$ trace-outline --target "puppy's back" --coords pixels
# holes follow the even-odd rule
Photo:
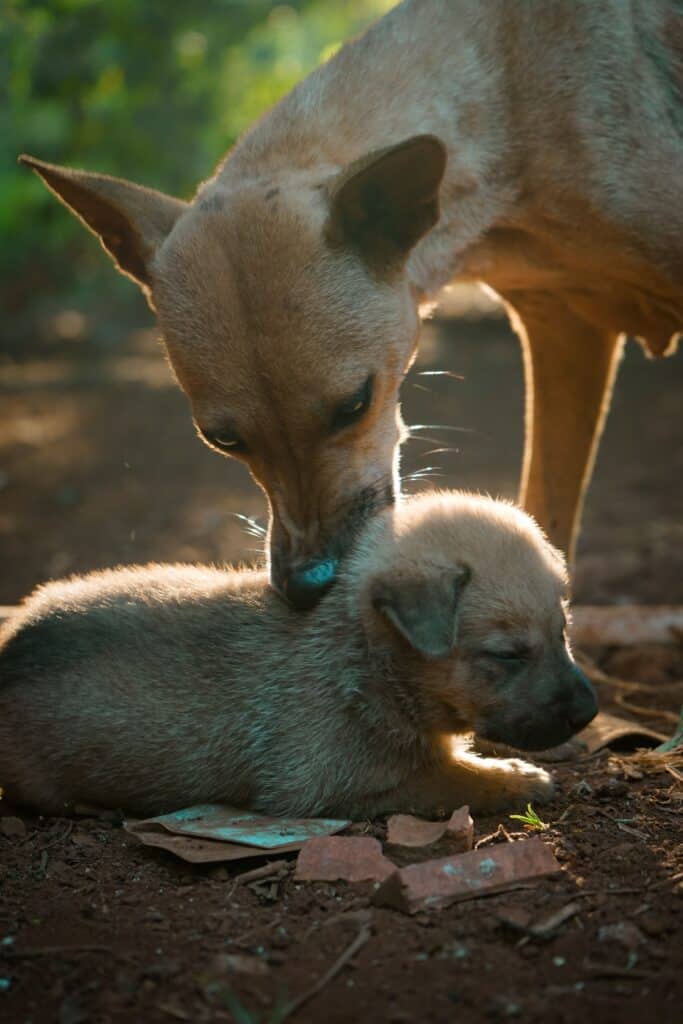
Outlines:
[[[39,589],[0,633],[0,783],[11,798],[58,810],[51,798],[52,779],[73,775],[73,790],[78,793],[79,777],[88,778],[110,806],[124,803],[125,778],[145,775],[151,806],[158,806],[158,794],[169,795],[176,787],[168,774],[171,769],[187,789],[187,778],[197,777],[197,791],[202,792],[203,764],[169,760],[167,747],[198,749],[197,732],[206,740],[206,763],[221,731],[221,716],[238,710],[250,662],[266,641],[258,636],[266,621],[277,631],[278,607],[266,590],[264,573],[230,573],[188,566],[152,566],[103,573],[49,584]],[[107,754],[115,748],[127,751],[127,763],[105,777],[99,766],[117,761]],[[273,604],[272,614],[263,615],[264,604]],[[193,743],[183,745],[183,735],[192,735]],[[83,791],[78,799],[88,802],[88,793]]]

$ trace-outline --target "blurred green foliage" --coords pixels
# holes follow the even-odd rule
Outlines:
[[[285,5],[255,0],[0,0],[0,269],[4,307],[18,309],[38,294],[82,299],[114,286],[100,248],[49,194],[34,174],[16,164],[17,155],[24,151],[53,162],[119,175],[188,198],[242,131],[342,42],[393,5],[391,0],[293,0]],[[126,294],[123,282],[116,291]]]

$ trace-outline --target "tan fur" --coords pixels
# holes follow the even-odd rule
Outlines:
[[[205,801],[221,801],[275,814],[362,816],[405,810],[434,815],[468,802],[477,813],[550,798],[553,786],[546,772],[518,760],[482,760],[454,744],[454,737],[475,730],[478,736],[532,750],[562,742],[592,718],[597,706],[590,685],[573,663],[565,641],[563,599],[567,582],[563,560],[524,512],[486,498],[448,493],[418,496],[371,520],[332,591],[307,616],[293,612],[269,587],[265,573],[158,565],[107,572],[50,584],[38,590],[0,634],[0,778],[6,797],[55,813],[77,802],[154,814]]]
[[[394,448],[402,433],[396,407],[400,378],[412,359],[418,328],[417,305],[452,280],[482,280],[504,298],[521,335],[527,376],[527,426],[522,498],[558,546],[570,552],[625,333],[638,336],[655,356],[670,351],[683,323],[683,16],[676,0],[528,0],[518,4],[506,0],[406,0],[297,87],[243,138],[189,205],[122,183],[27,160],[101,238],[122,269],[140,281],[157,311],[173,366],[200,428],[208,435],[233,433],[248,444],[243,457],[270,500],[272,577],[279,587],[309,558],[342,559],[363,519],[390,500],[397,481]],[[372,373],[376,389],[368,414],[343,432],[330,434],[330,415]]]

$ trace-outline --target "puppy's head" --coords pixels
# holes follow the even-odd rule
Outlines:
[[[140,283],[158,315],[173,369],[190,402],[198,433],[217,452],[243,460],[268,497],[271,513],[269,545],[272,582],[298,607],[312,606],[335,578],[337,567],[363,522],[393,500],[397,477],[397,445],[402,435],[397,392],[415,351],[418,328],[416,298],[404,269],[410,250],[438,219],[437,193],[445,165],[445,147],[434,137],[422,136],[367,156],[340,171],[335,164],[297,167],[297,154],[291,154],[276,181],[261,172],[258,156],[246,146],[189,205],[121,180],[64,169],[22,157],[100,239],[120,269]]]
[[[426,727],[446,731],[474,731],[481,737],[529,750],[547,748],[563,742],[590,722],[598,709],[592,687],[573,660],[567,644],[565,606],[567,579],[563,557],[550,545],[531,518],[511,505],[470,494],[426,494],[405,502],[370,525],[349,563],[347,581],[348,600],[362,609],[371,645],[390,646],[398,664],[406,666],[412,709]]]

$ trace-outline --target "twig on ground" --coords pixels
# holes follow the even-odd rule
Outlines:
[[[269,931],[279,925],[282,920],[282,915],[277,915],[266,924],[260,924],[247,930],[240,935],[234,938],[228,938],[227,941],[231,944],[240,946],[244,946],[248,939],[262,931]]]
[[[288,1004],[285,1008],[281,1021],[285,1020],[314,997],[331,981],[336,977],[347,964],[371,938],[372,933],[369,927],[363,926],[354,939],[322,977],[312,986]]]
[[[636,768],[644,774],[658,774],[664,771],[668,772],[674,779],[676,785],[683,781],[683,747],[678,747],[671,749],[639,750],[629,755],[611,755],[610,762],[628,776],[628,769]]]
[[[619,895],[642,895],[643,888],[613,888],[615,889],[582,890],[573,894],[576,898]]]
[[[635,715],[651,718],[659,718],[674,723],[678,723],[678,716],[674,713],[664,709],[649,708],[631,701],[621,694],[616,694],[614,700],[619,706]]]
[[[17,950],[10,947],[0,948],[0,957],[8,959],[31,959],[54,956],[61,958],[67,958],[73,955],[96,953],[108,954],[123,959],[128,959],[110,947],[95,945],[78,945],[74,946],[56,946],[38,947],[28,950]]]
[[[596,813],[600,814],[615,825],[621,830],[643,841],[649,841],[649,837],[644,833],[636,829],[630,827],[622,820],[615,817],[599,806],[593,805],[592,810]]]
[[[501,836],[505,839],[506,842],[513,842],[515,841],[501,822],[495,831],[479,839],[474,845],[474,849],[476,850]]]
[[[289,866],[289,862],[285,860],[277,860],[257,868],[252,869],[233,876],[233,882],[239,884],[246,884],[251,882],[269,878],[274,875],[282,875]]]
[[[600,964],[594,962],[587,958],[583,962],[582,968],[586,971],[594,978],[602,977],[606,978],[615,977],[621,978],[644,979],[655,977],[653,972],[636,969],[618,965]]]

